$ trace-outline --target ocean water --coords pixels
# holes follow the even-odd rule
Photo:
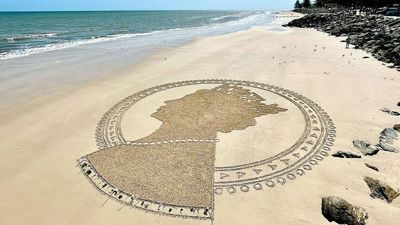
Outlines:
[[[183,42],[198,37],[232,32],[250,28],[254,26],[266,24],[272,20],[270,12],[240,11],[105,11],[101,12],[0,12],[0,60],[4,60],[22,57],[40,53],[76,47],[95,43],[131,39],[139,46],[148,45],[160,45],[166,42]]]
[[[274,14],[279,12],[209,11],[125,11],[109,12],[40,12],[0,13],[0,116],[13,115],[17,112],[22,112],[41,103],[45,103],[50,96],[62,95],[71,90],[76,90],[88,83],[105,78],[114,78],[122,74],[126,74],[152,54],[164,49],[176,47],[203,37],[229,33],[257,27],[275,32],[282,24],[282,20],[276,20]],[[169,60],[169,54],[167,50],[164,56],[152,62],[152,66],[156,66]],[[212,77],[216,74],[204,74],[205,77]],[[175,50],[191,50],[177,48]]]

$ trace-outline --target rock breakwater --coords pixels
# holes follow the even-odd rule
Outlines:
[[[362,49],[372,54],[377,59],[385,63],[388,67],[395,68],[400,71],[400,18],[396,17],[388,17],[381,15],[357,15],[350,11],[327,12],[307,14],[303,17],[289,22],[286,26],[292,27],[309,28],[314,28],[338,37],[343,36],[347,37],[346,43],[353,45],[357,49]]]

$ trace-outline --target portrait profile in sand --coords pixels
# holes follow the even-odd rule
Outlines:
[[[104,149],[90,154],[84,157],[98,174],[117,190],[130,194],[133,198],[145,200],[165,205],[181,206],[191,208],[199,208],[206,209],[205,213],[212,209],[213,203],[214,162],[218,132],[228,133],[234,130],[243,130],[250,126],[255,126],[257,117],[283,112],[288,109],[281,108],[276,104],[264,104],[265,99],[248,89],[234,85],[224,84],[211,89],[202,89],[178,99],[168,101],[150,116],[161,121],[162,125],[151,134],[146,137],[125,144]]]

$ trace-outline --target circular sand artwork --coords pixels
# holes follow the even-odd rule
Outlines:
[[[247,81],[214,79],[212,80],[194,80],[171,83],[153,87],[134,94],[124,99],[112,107],[102,118],[97,127],[96,134],[98,150],[83,157],[78,160],[79,165],[85,175],[99,191],[111,198],[129,206],[157,213],[188,218],[203,219],[214,219],[213,211],[214,201],[218,195],[231,194],[238,192],[260,191],[283,185],[304,175],[328,155],[335,138],[335,127],[331,119],[319,106],[308,99],[292,91],[271,85]]]

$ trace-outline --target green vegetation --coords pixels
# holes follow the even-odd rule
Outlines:
[[[384,7],[391,6],[399,3],[399,0],[315,0],[312,5],[309,0],[303,0],[303,3],[301,3],[297,0],[295,4],[295,9],[302,8],[308,8],[312,6],[323,7],[327,5],[339,5],[347,7],[373,7],[371,8]]]
[[[316,3],[318,2],[319,5],[332,4],[336,4],[344,6],[356,6],[375,7],[381,7],[390,6],[400,2],[397,0],[317,0]]]
[[[300,9],[302,6],[299,1],[300,0],[296,0],[294,8],[296,9]]]
[[[310,0],[304,0],[302,5],[304,8],[308,8],[311,7],[311,3]]]

